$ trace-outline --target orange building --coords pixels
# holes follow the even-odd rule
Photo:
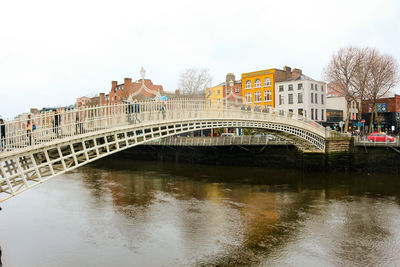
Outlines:
[[[251,72],[241,74],[242,80],[242,95],[244,99],[246,104],[250,104],[254,105],[275,107],[275,82],[285,81],[292,78],[292,72],[290,67],[285,66],[284,70],[276,69],[269,69]],[[292,70],[295,71],[296,69]]]

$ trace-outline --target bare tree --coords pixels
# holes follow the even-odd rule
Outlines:
[[[351,103],[356,97],[357,91],[355,90],[353,80],[356,72],[357,66],[357,59],[358,49],[350,46],[350,47],[340,49],[339,51],[332,56],[331,60],[326,68],[325,67],[324,73],[325,79],[334,85],[334,90],[341,95],[345,97],[347,104],[347,114],[345,122],[345,131],[347,131],[350,117],[350,111]]]
[[[356,54],[356,67],[354,76],[353,81],[353,86],[356,92],[354,100],[357,106],[359,116],[358,120],[361,121],[362,107],[362,103],[367,99],[368,93],[367,93],[369,86],[373,62],[375,55],[376,50],[369,48],[364,48],[362,49],[357,49]]]
[[[381,54],[375,49],[371,49],[370,55],[370,59],[368,63],[371,65],[370,70],[370,76],[368,84],[367,95],[367,99],[372,106],[371,117],[369,132],[373,131],[372,130],[373,120],[373,116],[375,113],[375,118],[377,122],[378,127],[378,131],[381,131],[380,119],[377,112],[377,100],[388,95],[389,91],[396,86],[399,82],[399,67],[397,62],[393,56],[385,54]]]
[[[201,69],[194,67],[186,69],[183,73],[180,74],[179,83],[179,87],[182,93],[188,95],[204,94],[206,88],[210,86],[212,79],[208,69]]]

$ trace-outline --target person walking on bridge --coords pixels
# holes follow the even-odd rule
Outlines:
[[[6,132],[5,125],[3,119],[0,119],[0,150],[1,152],[5,150],[6,148]]]
[[[60,137],[61,134],[59,132],[59,127],[61,119],[60,115],[58,110],[55,110],[54,118],[53,125],[54,123],[53,130],[56,135],[56,137]]]
[[[27,122],[26,127],[26,129],[28,141],[28,145],[32,145],[32,132],[33,128],[32,123],[31,116],[29,113]]]

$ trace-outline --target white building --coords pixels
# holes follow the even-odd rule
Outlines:
[[[333,122],[344,121],[346,120],[347,112],[347,102],[344,96],[332,95],[328,95],[326,103],[326,109],[329,114],[328,118],[328,122]],[[353,100],[350,105],[350,110],[349,108],[350,116],[350,120],[358,120],[359,116],[358,117],[358,112],[357,103]]]
[[[327,86],[325,82],[320,81],[316,81],[300,72],[300,75],[293,79],[286,81],[275,83],[275,97],[276,109],[297,114],[302,115],[309,119],[317,121],[326,121],[326,90]]]

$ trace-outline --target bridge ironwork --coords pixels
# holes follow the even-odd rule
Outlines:
[[[151,101],[65,110],[58,113],[48,112],[10,121],[1,126],[5,128],[5,135],[2,139],[2,148],[0,154],[0,202],[48,180],[53,177],[98,159],[131,147],[158,139],[176,135],[182,133],[206,129],[230,127],[235,128],[259,128],[279,133],[303,151],[323,152],[325,148],[325,128],[315,122],[293,114],[280,112],[270,108],[263,111],[259,109],[248,110],[234,105],[218,108],[208,102],[199,100],[180,99],[164,101]]]
[[[239,136],[205,137],[170,137],[158,139],[144,144],[146,145],[161,146],[236,146],[253,145],[257,146],[266,145],[290,145],[291,142],[277,137],[271,138],[270,136],[260,135],[243,135]]]

